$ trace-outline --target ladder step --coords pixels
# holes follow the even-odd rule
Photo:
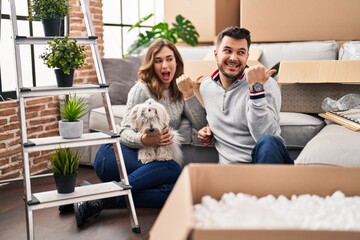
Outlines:
[[[75,187],[75,191],[73,193],[65,194],[60,194],[55,190],[36,193],[32,194],[32,200],[27,202],[28,205],[31,210],[42,209],[62,205],[71,204],[76,202],[87,201],[117,196],[126,195],[131,191],[131,186],[127,185],[122,182],[109,182],[94,184],[83,186]]]
[[[40,37],[20,36],[16,36],[15,41],[16,44],[21,45],[26,45],[43,44],[45,45],[49,43],[47,42],[54,41],[54,37]],[[71,36],[67,37],[70,39],[74,39],[76,40],[78,44],[96,44],[97,37],[96,36],[82,37],[69,37]],[[60,37],[60,36],[55,38],[62,39],[65,37]]]
[[[54,86],[32,87],[24,87],[20,89],[20,97],[37,97],[53,95],[73,94],[92,93],[99,93],[107,91],[105,90],[110,86],[107,84],[78,84],[71,87],[60,87]]]
[[[80,138],[72,139],[65,139],[60,136],[56,136],[43,138],[38,138],[30,139],[23,144],[25,152],[32,152],[48,150],[52,150],[61,147],[63,148],[68,147],[80,147],[94,145],[98,145],[108,143],[115,143],[119,141],[119,134],[108,132],[110,133],[100,132],[94,132],[92,133],[84,133]]]

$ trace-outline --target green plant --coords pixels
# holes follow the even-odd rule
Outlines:
[[[130,46],[126,55],[136,54],[140,53],[142,49],[150,45],[152,41],[159,38],[167,40],[175,44],[177,43],[178,39],[182,39],[186,43],[192,46],[196,46],[198,43],[198,39],[199,35],[192,23],[181,15],[177,15],[175,19],[177,21],[171,24],[174,26],[170,29],[168,24],[164,22],[161,22],[154,26],[149,30],[145,31],[145,33],[139,33],[137,40]],[[135,28],[138,27],[144,22],[151,18],[154,14],[150,14],[133,25],[131,27],[129,30],[130,31]]]
[[[87,105],[85,101],[85,98],[79,98],[75,95],[71,95],[60,107],[60,115],[63,119],[67,119],[69,122],[73,122],[79,119],[84,116],[87,112]]]
[[[55,150],[55,151],[51,156],[50,154],[51,170],[53,171],[54,175],[71,175],[78,172],[79,165],[83,155],[83,153],[79,153],[79,149],[73,150],[69,148],[63,148],[59,147],[61,148]]]
[[[62,70],[66,74],[70,75],[70,70],[77,69],[87,64],[86,63],[85,60],[87,56],[86,53],[86,47],[83,45],[78,45],[76,39],[70,39],[66,36],[62,39],[54,37],[54,41],[48,42],[49,46],[45,50],[45,51],[40,57],[49,68],[58,68]]]
[[[62,19],[66,16],[69,15],[70,7],[68,0],[31,0],[29,6],[29,19],[32,20],[54,19]]]

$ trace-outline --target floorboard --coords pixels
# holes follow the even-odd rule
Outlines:
[[[161,209],[155,209],[137,208],[136,210],[139,223],[141,230],[141,234],[132,233],[128,209],[104,209],[99,216],[92,221],[88,223],[82,228],[77,227],[75,218],[73,213],[60,214],[57,207],[53,207],[34,211],[34,225],[36,239],[49,239],[62,240],[75,239],[79,240],[98,239],[148,239],[148,233]],[[22,181],[17,181],[0,186],[0,239],[22,240],[27,238],[26,231],[26,216],[25,205],[23,199],[23,186]],[[55,189],[54,179],[51,177],[32,179],[32,186],[33,192],[45,191]],[[94,173],[93,168],[81,166],[77,179],[77,183],[86,180],[94,183],[99,182]]]

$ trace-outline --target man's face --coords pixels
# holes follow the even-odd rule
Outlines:
[[[237,39],[225,36],[222,41],[219,47],[214,51],[218,67],[223,78],[230,81],[234,81],[237,79],[244,69],[249,55],[247,43],[246,39]]]

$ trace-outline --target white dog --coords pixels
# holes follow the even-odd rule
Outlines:
[[[136,132],[140,132],[143,134],[156,134],[160,132],[164,129],[169,126],[169,117],[164,106],[153,99],[149,99],[142,104],[138,104],[133,107],[130,113],[130,117],[131,121],[130,125]],[[173,135],[173,143],[169,145],[163,146],[151,147],[147,147],[139,149],[138,154],[138,158],[145,164],[155,160],[163,161],[172,159],[181,164],[183,160],[183,155],[181,149],[181,144],[182,138],[180,134],[175,130],[169,127],[170,130]]]

